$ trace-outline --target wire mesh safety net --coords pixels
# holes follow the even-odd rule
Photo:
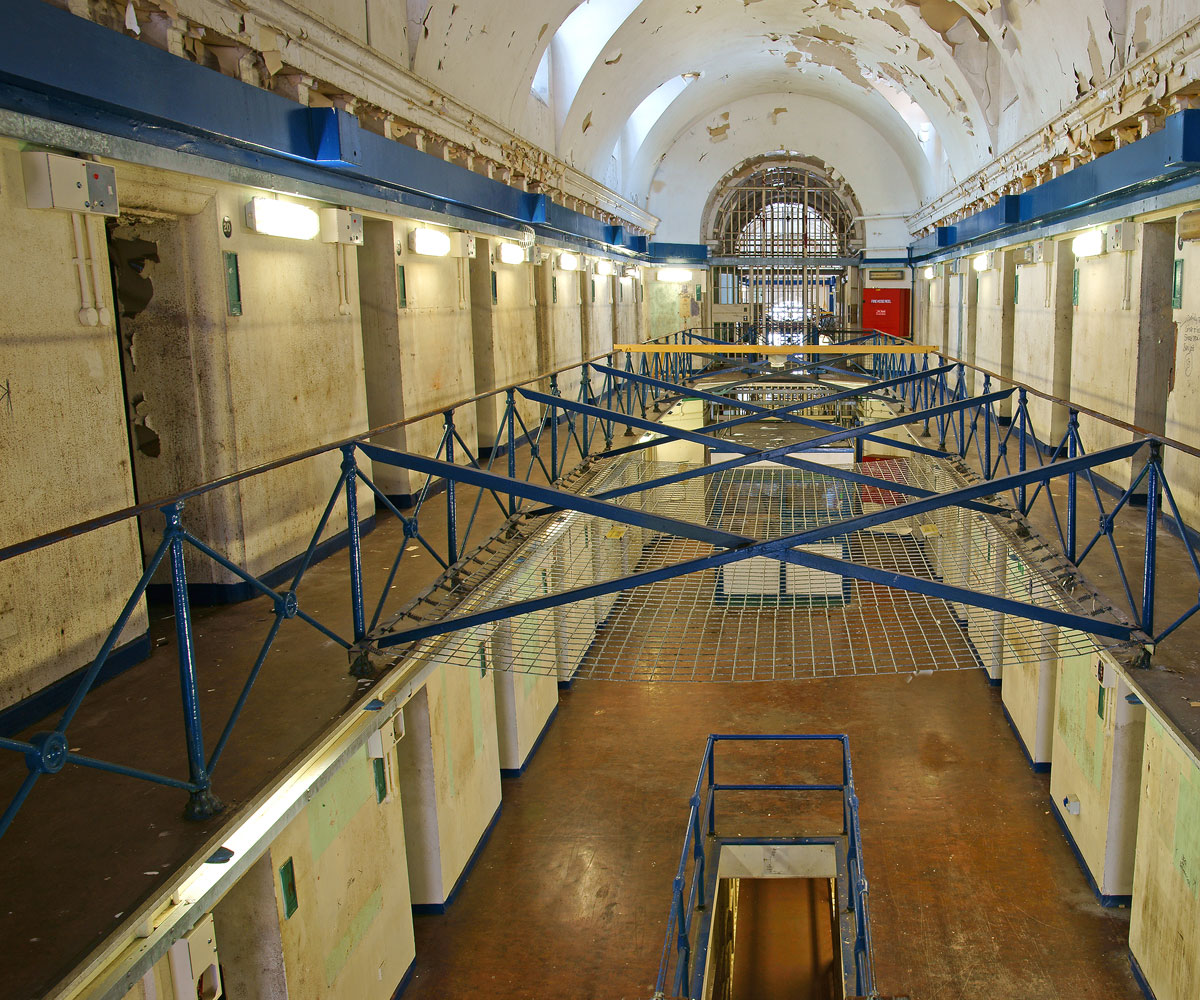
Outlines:
[[[1083,632],[763,557],[756,556],[630,589],[412,643],[404,652],[420,659],[559,677],[639,681],[753,681],[988,668],[1095,653],[1095,642]],[[718,551],[712,545],[585,514],[561,512],[519,520],[512,538],[478,552],[465,573],[446,580],[387,624],[390,632],[695,560]],[[1014,520],[953,506],[798,546],[801,551],[1083,616],[1098,612],[1089,596],[1076,599],[1059,584],[1060,564]],[[876,485],[862,485],[824,474],[765,464],[728,470],[619,497],[615,503],[761,540],[774,539],[894,507],[913,498]],[[964,484],[961,473],[942,460],[915,456],[865,462],[854,470],[879,480],[945,493]],[[598,494],[693,468],[684,463],[656,463],[634,455],[606,461],[574,485],[581,494]]]

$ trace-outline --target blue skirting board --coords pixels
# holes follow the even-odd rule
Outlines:
[[[1129,959],[1132,973],[1137,984],[1147,1000],[1157,1000],[1155,994],[1137,960],[1130,950]]]
[[[1001,703],[1003,713],[1024,755],[1032,770],[1036,773],[1049,773],[1051,769],[1051,762],[1035,762],[1015,722],[1006,707]]]
[[[542,744],[545,737],[556,718],[558,711],[557,703],[542,728],[532,747],[519,768],[500,768],[501,777],[510,778],[518,777],[523,774]]]
[[[74,694],[83,675],[90,668],[88,664],[11,706],[0,711],[0,736],[12,737],[66,706]],[[104,683],[146,659],[152,650],[148,632],[112,650],[100,672],[93,687]]]
[[[447,908],[451,906],[478,860],[492,833],[500,817],[502,808],[502,802],[497,808],[487,827],[481,836],[472,854],[451,891],[447,896],[445,902],[432,904],[412,904],[412,912],[417,915],[429,915],[444,914]]]
[[[1105,908],[1125,907],[1130,905],[1132,901],[1132,895],[1106,895],[1102,893],[1091,872],[1072,834],[1060,812],[1058,802],[1052,797],[1050,801],[1052,806],[1052,812],[1064,834],[1067,841],[1078,863],[1099,903]]]
[[[407,988],[414,977],[416,964],[416,959],[414,958],[393,993],[391,1000],[397,1000]]]

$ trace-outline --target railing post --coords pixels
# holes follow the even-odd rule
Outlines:
[[[557,406],[551,408],[550,416],[551,446],[551,482],[556,482],[558,478],[558,429]],[[558,399],[561,395],[556,374],[551,374],[550,379],[550,395]]]
[[[343,446],[342,468],[345,480],[347,512],[348,543],[354,637],[355,644],[361,642],[366,638],[366,625],[361,556],[361,533],[357,503],[357,470],[354,444]]]
[[[986,403],[983,408],[984,424],[984,479],[990,481],[992,477],[991,454],[991,403]],[[986,396],[990,391],[990,376],[985,375],[982,393]]]
[[[1027,390],[1023,387],[1018,390],[1018,418],[1019,472],[1025,472],[1027,467],[1027,460],[1026,456],[1028,419],[1027,410]],[[1018,504],[1021,514],[1027,514],[1027,489],[1026,485],[1020,485],[1018,492]]]
[[[446,491],[447,519],[447,536],[448,562],[452,567],[458,560],[458,549],[456,507],[456,483],[452,477],[448,477]],[[444,412],[445,442],[445,461],[450,465],[454,465],[454,432],[453,409]]]
[[[1077,474],[1072,472],[1067,475],[1067,503],[1066,556],[1071,563],[1075,563],[1077,551]],[[1068,458],[1077,458],[1078,440],[1078,411],[1070,409],[1069,416],[1067,446]]]
[[[959,457],[965,459],[967,452],[965,406],[958,410],[958,419]],[[959,363],[957,367],[958,381],[957,397],[960,401],[966,399],[965,364]]]
[[[506,391],[507,458],[508,477],[515,480],[516,476],[515,390],[511,388]],[[515,494],[509,493],[509,517],[514,516],[517,508],[517,499]]]
[[[715,836],[715,773],[714,744],[710,742],[707,749],[707,767],[709,791],[708,800],[709,804],[708,813],[708,832],[710,836]]]
[[[590,391],[591,387],[589,365],[584,363],[581,369],[581,391],[583,395],[583,403],[588,404],[592,403]],[[582,445],[583,453],[580,458],[585,460],[590,452],[590,444],[588,416],[585,412],[581,417],[582,423]]]
[[[1159,509],[1159,499],[1158,495],[1161,471],[1161,443],[1153,439],[1150,443],[1150,454],[1147,467],[1147,510],[1143,590],[1142,615],[1142,630],[1153,639],[1156,580],[1156,564]]]
[[[207,769],[200,709],[185,560],[183,531],[180,517],[182,503],[178,502],[163,508],[166,524],[166,534],[170,541],[169,553],[178,655],[182,706],[191,791],[184,815],[188,820],[205,820],[222,811],[226,806],[212,793],[210,776]]]

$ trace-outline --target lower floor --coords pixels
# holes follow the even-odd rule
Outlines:
[[[524,774],[504,780],[501,816],[456,899],[443,915],[416,916],[416,962],[405,998],[569,996],[579,998],[646,998],[652,996],[691,794],[708,733],[848,732],[861,811],[865,872],[868,879],[879,991],[925,1000],[983,995],[1028,1000],[1081,996],[1139,998],[1128,960],[1129,911],[1099,906],[1050,809],[1048,777],[1032,772],[1005,719],[999,693],[978,669],[951,673],[757,684],[641,684],[580,681],[563,694],[557,717]],[[804,825],[803,803],[796,803],[795,822]]]

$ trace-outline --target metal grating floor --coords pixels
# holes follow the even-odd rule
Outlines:
[[[749,681],[937,671],[1090,653],[1095,647],[1091,636],[1000,613],[784,564],[762,557],[431,639],[407,648],[408,655],[476,667],[485,655],[495,667],[519,672],[630,681]],[[477,555],[474,572],[441,586],[387,625],[388,631],[603,581],[704,556],[715,550],[709,545],[585,515],[564,513],[519,521],[515,539]],[[1093,613],[1089,598],[1076,602],[1055,582],[1055,565],[1017,537],[1007,520],[954,508],[823,541],[816,551],[856,563],[1081,614]],[[826,475],[775,467],[747,467],[623,497],[616,502],[760,539],[775,538],[901,503],[909,498],[885,489],[848,484]],[[877,478],[944,492],[963,484],[957,473],[943,461],[916,457],[864,463],[857,470]],[[593,494],[685,469],[630,457],[605,463],[582,482],[580,492]]]

